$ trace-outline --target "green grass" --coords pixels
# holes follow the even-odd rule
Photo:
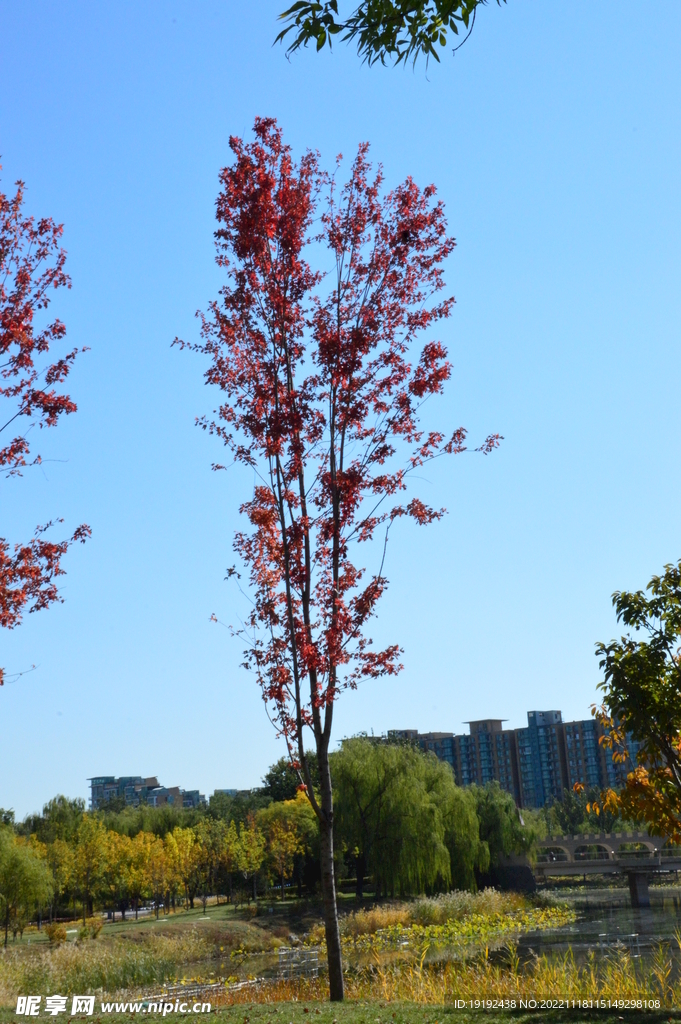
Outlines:
[[[624,951],[577,966],[569,954],[520,963],[509,935],[506,949],[490,957],[485,949],[473,952],[480,945],[477,933],[464,962],[425,963],[425,945],[405,953],[379,952],[383,931],[412,929],[433,946],[443,930],[473,926],[483,907],[496,935],[499,914],[548,913],[545,908],[533,908],[520,897],[484,893],[476,897],[452,896],[438,901],[392,904],[364,910],[345,918],[344,932],[368,941],[371,954],[347,974],[347,1002],[342,1005],[325,1003],[325,979],[286,982],[283,978],[256,990],[251,989],[214,996],[215,1014],[226,1024],[383,1024],[498,1024],[502,1021],[601,1021],[642,1020],[681,1022],[680,1011],[607,1010],[521,1011],[518,1000],[547,997],[649,998],[659,995],[668,1006],[681,1006],[681,983],[672,967],[675,946],[662,945],[651,960],[636,962]],[[293,901],[260,906],[256,917],[245,907],[211,904],[205,917],[201,907],[165,916],[105,924],[99,938],[50,949],[31,933],[0,957],[0,1024],[17,1019],[12,1011],[17,993],[38,995],[105,990],[107,1000],[128,1001],[140,992],[161,991],[161,984],[185,977],[215,978],[213,971],[231,975],[229,951],[273,949],[295,932],[302,938],[319,920],[320,906],[311,901]],[[516,1009],[472,1011],[465,1001],[483,997],[516,999]],[[81,1020],[130,1020],[139,1015],[102,1014],[99,994],[94,1017]],[[416,917],[443,923],[407,924]],[[202,1015],[188,1013],[191,1021]]]
[[[361,1000],[338,1004],[309,1002],[305,1003],[282,1003],[272,1006],[246,1004],[218,1009],[208,1016],[190,1014],[184,1015],[194,1020],[217,1020],[222,1024],[323,1024],[593,1024],[619,1024],[623,1021],[629,1024],[644,1020],[649,1024],[664,1024],[681,1021],[681,1011],[605,1011],[556,1010],[552,1011],[485,1011],[465,1010],[448,1007],[424,1007],[412,1004]],[[102,1014],[97,1003],[93,1017],[74,1018],[100,1024],[116,1024],[136,1019],[134,1014]],[[19,1020],[11,1010],[0,1009],[0,1024],[15,1024]],[[72,1020],[66,1014],[57,1019],[64,1021]],[[169,1015],[164,1020],[173,1020],[175,1014]]]

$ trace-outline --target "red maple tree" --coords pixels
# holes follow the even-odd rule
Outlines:
[[[70,286],[70,280],[64,270],[66,254],[60,244],[63,228],[50,218],[36,219],[24,215],[24,183],[18,180],[12,199],[0,191],[0,398],[2,402],[0,433],[8,432],[0,450],[0,471],[7,477],[21,476],[23,468],[41,463],[40,454],[32,455],[28,436],[30,429],[55,426],[61,415],[76,412],[76,404],[60,389],[78,352],[75,348],[52,363],[47,357],[50,347],[65,337],[65,326],[57,319],[40,328],[35,325],[36,315],[48,307],[52,290]],[[60,562],[71,542],[86,540],[90,533],[88,525],[79,526],[70,539],[56,542],[47,540],[44,535],[54,522],[36,528],[30,540],[12,545],[0,536],[0,626],[11,629],[18,625],[26,608],[33,613],[61,600],[56,579],[65,572]],[[0,666],[0,686],[4,680],[4,671]]]
[[[397,674],[401,651],[397,643],[375,651],[365,629],[387,584],[383,564],[390,525],[405,515],[424,525],[443,516],[416,497],[405,500],[409,473],[440,455],[465,451],[466,432],[461,427],[448,436],[419,429],[419,408],[430,395],[440,393],[451,372],[444,347],[436,340],[425,343],[415,364],[408,357],[414,337],[450,315],[454,298],[432,299],[443,287],[442,264],[455,246],[433,186],[420,190],[411,178],[385,195],[381,167],[373,174],[366,145],[361,145],[344,186],[320,169],[318,156],[310,151],[296,165],[274,119],[255,119],[255,142],[229,139],[235,162],[220,173],[222,188],[217,201],[217,260],[228,280],[202,320],[201,343],[175,342],[210,357],[205,379],[222,391],[220,409],[198,423],[222,440],[236,462],[253,468],[256,480],[252,497],[240,506],[250,528],[236,535],[235,548],[249,572],[253,609],[241,633],[248,641],[244,664],[256,673],[272,718],[283,737],[320,824],[322,881],[331,999],[344,998],[333,861],[333,805],[329,753],[334,705],[340,693],[363,678]],[[359,562],[362,547],[379,532],[383,541],[380,567],[371,574]],[[305,745],[306,729],[314,739],[320,774],[320,792],[312,787]],[[500,439],[494,434],[478,450],[490,452]],[[312,269],[311,258],[327,265],[326,271]]]

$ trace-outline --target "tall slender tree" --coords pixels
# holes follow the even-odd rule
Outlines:
[[[66,254],[60,244],[63,228],[50,218],[35,219],[24,214],[24,183],[19,181],[11,198],[0,191],[0,432],[6,439],[0,440],[0,473],[7,477],[19,477],[24,467],[41,463],[40,454],[32,454],[28,436],[31,429],[55,426],[61,416],[75,412],[77,407],[70,397],[60,390],[78,353],[76,348],[52,362],[48,355],[50,348],[64,339],[66,327],[57,319],[43,325],[35,323],[47,309],[53,290],[70,286],[70,280],[64,269]],[[61,561],[70,544],[76,540],[84,542],[91,532],[87,525],[78,526],[70,539],[56,542],[44,538],[51,523],[38,527],[30,540],[11,545],[5,537],[0,537],[0,626],[11,629],[20,624],[24,610],[39,611],[60,600],[57,581],[64,572]],[[0,686],[4,680],[4,670],[0,666]]]
[[[320,169],[317,155],[309,151],[296,165],[274,119],[256,119],[252,144],[232,136],[233,164],[222,171],[217,208],[217,261],[228,277],[219,297],[201,318],[202,342],[186,345],[210,358],[205,380],[221,389],[220,409],[199,424],[222,440],[234,459],[255,472],[254,494],[240,508],[250,528],[236,534],[235,548],[249,572],[253,609],[240,633],[246,640],[245,665],[255,672],[274,722],[284,739],[320,824],[322,884],[331,999],[343,999],[343,981],[334,874],[332,787],[328,760],[334,707],[339,695],[365,678],[396,674],[400,668],[398,643],[374,651],[366,627],[387,584],[382,560],[371,575],[359,562],[362,545],[381,531],[383,559],[391,523],[405,515],[424,525],[442,516],[415,497],[405,498],[410,473],[438,455],[464,451],[466,433],[461,427],[448,436],[419,429],[419,408],[429,396],[440,393],[451,371],[439,341],[428,341],[413,364],[408,352],[416,336],[451,315],[453,297],[433,298],[443,288],[442,263],[455,247],[433,185],[421,190],[411,178],[384,195],[382,170],[372,173],[367,145],[361,145],[344,187]],[[320,787],[312,786],[305,731],[314,740]],[[331,268],[325,273],[311,266],[313,255]],[[480,449],[488,453],[499,443],[495,434]]]

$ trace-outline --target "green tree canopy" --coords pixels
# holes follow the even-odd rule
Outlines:
[[[467,34],[472,30],[478,6],[485,6],[489,0],[362,0],[355,9],[344,15],[340,15],[338,0],[297,0],[279,17],[286,24],[275,41],[288,41],[288,54],[312,42],[318,52],[327,44],[331,48],[333,36],[337,36],[343,41],[356,41],[359,58],[371,65],[376,63],[416,61],[419,55],[439,61],[438,47],[443,48],[451,36],[458,37],[462,31]]]
[[[490,866],[496,866],[502,857],[514,854],[529,853],[538,837],[538,829],[522,822],[512,795],[501,788],[498,782],[495,781],[483,787],[473,786],[471,790],[474,796],[479,826],[480,841],[487,846]]]
[[[298,773],[292,766],[289,757],[282,757],[269,769],[263,779],[262,793],[268,796],[274,801],[294,800],[301,783]],[[313,787],[316,791],[319,786],[319,772],[316,754],[312,751],[308,756],[308,765]]]
[[[343,741],[341,749],[332,755],[331,766],[335,795],[335,818],[338,838],[345,849],[356,857],[359,887],[364,872],[373,876],[378,892],[386,894],[420,893],[453,882],[460,886],[475,886],[474,871],[483,852],[480,847],[474,801],[456,786],[449,766],[409,745],[388,743],[363,737]]]
[[[681,562],[664,566],[663,576],[653,576],[645,591],[616,592],[612,599],[619,620],[630,630],[618,640],[597,644],[596,652],[605,677],[600,687],[603,692],[603,706],[597,714],[604,728],[615,760],[627,760],[629,736],[639,743],[638,766],[628,775],[625,789],[619,794],[610,791],[603,802],[605,809],[617,809],[626,817],[646,821],[654,831],[681,840]]]
[[[0,829],[0,910],[4,932],[4,944],[7,945],[9,927],[16,923],[21,930],[36,906],[48,904],[52,893],[52,877],[48,867],[25,840],[15,836],[9,828],[3,825]]]
[[[50,843],[57,839],[73,843],[85,811],[85,801],[81,798],[71,799],[59,794],[43,806],[42,814],[29,815],[17,829],[19,833],[27,836],[34,833],[42,843]]]
[[[132,838],[140,832],[144,831],[163,838],[177,827],[192,827],[202,820],[205,813],[204,808],[186,808],[169,804],[156,807],[142,803],[137,806],[127,806],[121,810],[117,809],[115,804],[105,805],[97,815],[107,828]]]

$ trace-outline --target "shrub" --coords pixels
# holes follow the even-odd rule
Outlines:
[[[64,924],[59,924],[55,922],[55,923],[45,925],[44,929],[51,944],[58,945],[61,943],[66,941],[67,937],[66,928]]]
[[[422,898],[411,904],[411,918],[413,923],[425,925],[432,924],[443,924],[448,921],[461,919],[472,914],[492,915],[509,913],[521,910],[528,906],[525,898],[515,893],[501,893],[491,887],[475,894],[465,891],[454,891],[431,898]]]
[[[411,921],[410,907],[406,904],[399,904],[387,906],[377,906],[367,909],[363,909],[352,913],[341,919],[340,924],[341,935],[353,937],[368,934],[373,934],[380,929],[400,924],[407,926]]]

